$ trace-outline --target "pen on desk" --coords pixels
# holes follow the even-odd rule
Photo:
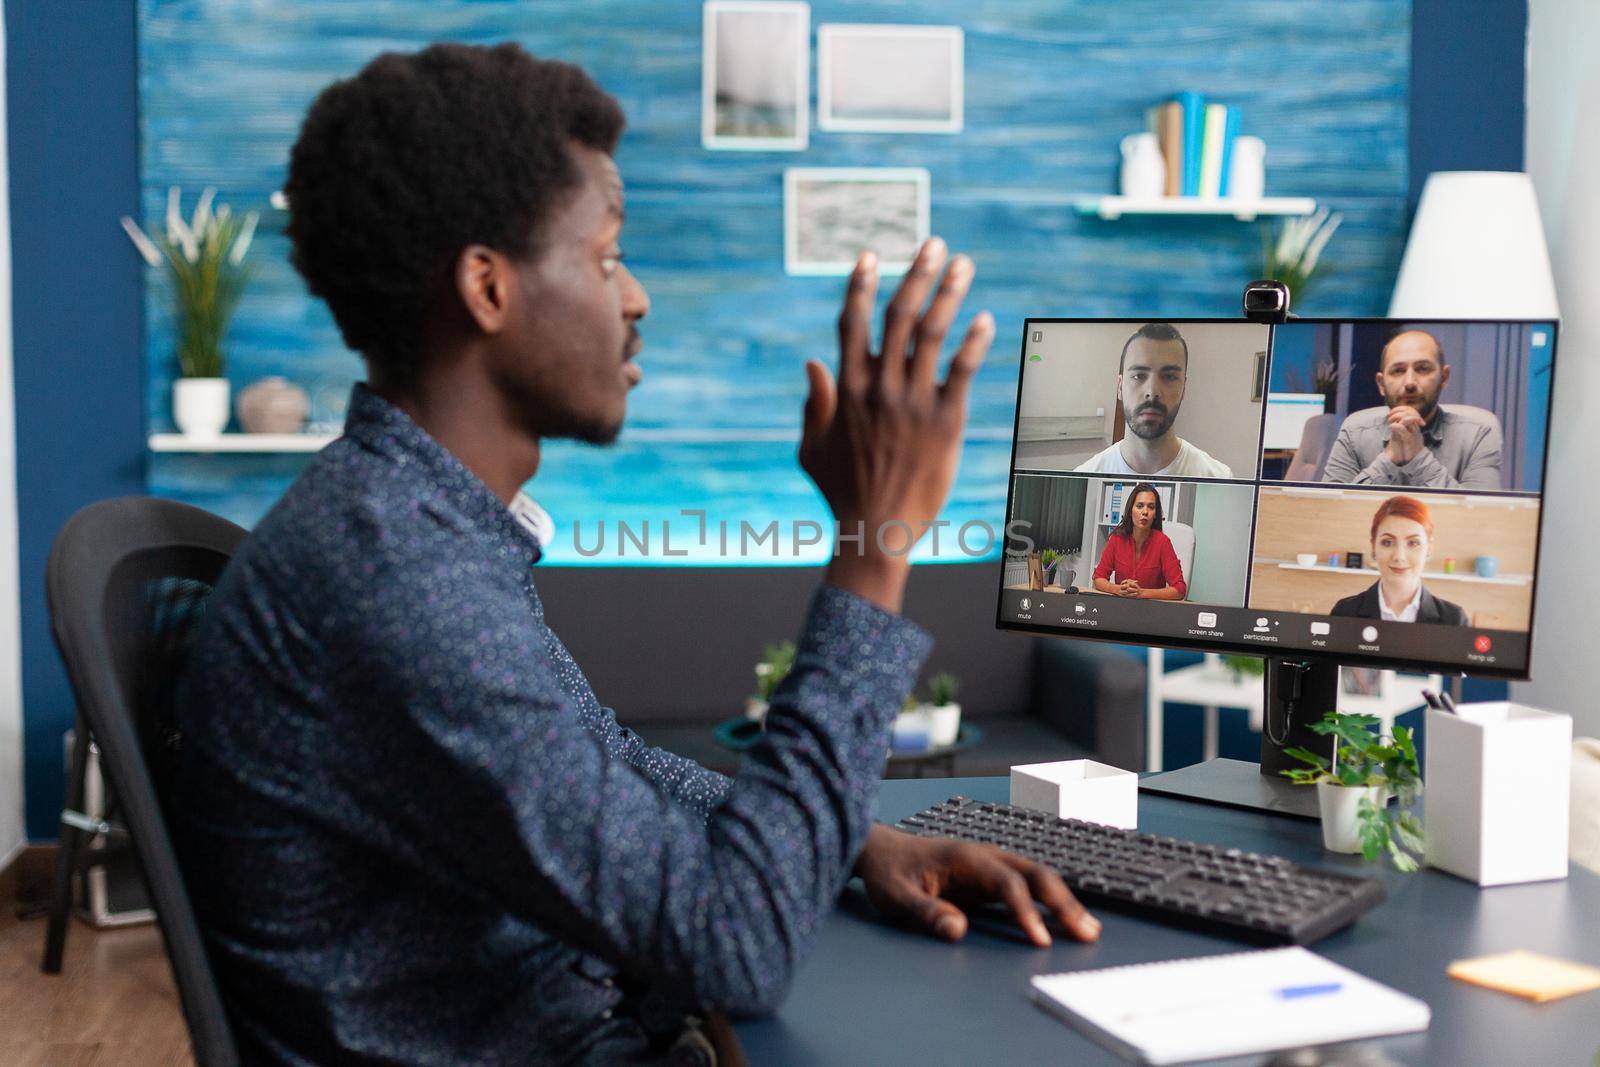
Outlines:
[[[1174,1005],[1167,1005],[1149,1010],[1126,1013],[1120,1018],[1121,1022],[1135,1022],[1151,1018],[1201,1010],[1239,999],[1239,994],[1207,998]],[[1264,995],[1282,1000],[1294,1000],[1336,993],[1343,989],[1343,984],[1339,982],[1320,983],[1273,988],[1261,991]]]

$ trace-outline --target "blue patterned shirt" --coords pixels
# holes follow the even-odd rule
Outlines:
[[[686,1015],[707,1008],[739,1013],[773,1008],[837,897],[869,829],[872,794],[886,754],[888,726],[929,647],[923,631],[853,595],[824,584],[811,605],[794,669],[775,696],[766,734],[731,780],[644,743],[598,703],[583,674],[546,622],[532,576],[539,545],[491,490],[399,410],[358,385],[343,436],[323,451],[241,548],[210,599],[179,700],[185,747],[173,803],[176,845],[240,1045],[251,1062],[440,1064],[698,1062],[699,1053],[676,1043]]]

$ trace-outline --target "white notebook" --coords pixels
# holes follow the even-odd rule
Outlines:
[[[1299,946],[1156,963],[1038,976],[1031,979],[1031,996],[1042,1007],[1123,1056],[1149,1064],[1172,1064],[1426,1030],[1432,1013],[1426,1003],[1357,974]]]

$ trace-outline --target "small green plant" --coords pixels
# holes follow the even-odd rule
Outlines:
[[[765,646],[761,660],[755,665],[755,672],[758,698],[769,702],[777,687],[793,667],[797,649],[792,641],[784,641],[780,643]]]
[[[1238,676],[1263,677],[1265,672],[1265,662],[1262,658],[1242,655],[1223,655],[1220,660],[1229,671]]]
[[[959,688],[959,681],[954,675],[948,672],[940,672],[933,675],[929,680],[929,688],[930,702],[937,707],[955,703]]]
[[[1423,824],[1413,811],[1408,810],[1420,796],[1423,786],[1411,730],[1400,725],[1393,728],[1393,740],[1385,741],[1375,732],[1380,720],[1375,717],[1329,712],[1310,729],[1321,735],[1335,737],[1333,760],[1300,747],[1286,748],[1285,753],[1309,766],[1281,772],[1297,784],[1310,785],[1326,782],[1353,788],[1380,787],[1396,795],[1400,810],[1392,813],[1386,804],[1375,804],[1365,798],[1359,803],[1358,816],[1363,857],[1370,862],[1387,852],[1398,871],[1412,872],[1419,866],[1411,854],[1423,852]]]
[[[1040,553],[1040,561],[1043,568],[1048,570],[1061,555],[1059,551],[1052,548],[1043,548]]]

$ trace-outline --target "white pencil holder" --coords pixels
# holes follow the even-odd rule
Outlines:
[[[1569,793],[1572,726],[1571,717],[1509,702],[1459,704],[1456,715],[1430,708],[1427,713],[1425,788],[1425,853],[1428,864],[1484,886],[1565,878],[1568,870]]]

